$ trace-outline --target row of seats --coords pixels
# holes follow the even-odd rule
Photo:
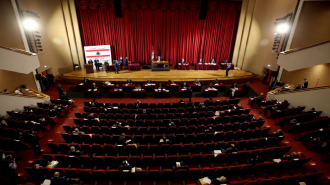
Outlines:
[[[10,111],[5,112],[12,118],[14,119],[26,121],[33,121],[38,122],[39,119],[44,118],[48,122],[54,121],[52,122],[58,123],[58,119],[55,115],[55,117],[47,115],[37,115],[31,112],[32,113],[28,113],[30,114],[18,112]]]
[[[313,131],[309,131],[301,133],[296,133],[295,136],[295,140],[298,141],[303,141],[301,142],[306,143],[311,139],[309,138],[325,137],[329,137],[330,135],[330,128],[325,129]]]
[[[101,144],[94,144],[62,143],[57,143],[49,142],[48,147],[54,152],[65,152],[70,150],[70,146],[74,146],[78,150],[82,150],[87,153],[142,153],[166,153],[189,152],[211,152],[222,148],[226,148],[230,146],[230,144],[236,144],[237,149],[245,149],[247,148],[254,149],[257,147],[271,146],[281,141],[281,138],[273,138],[269,139],[263,138],[256,139],[224,142],[218,142],[196,143],[174,144],[163,144],[160,146],[156,144],[140,144],[136,146],[132,145],[122,146],[123,145]],[[283,150],[284,154],[292,148],[289,146],[285,146],[281,147],[278,147],[261,149],[265,152],[270,152],[273,150]],[[252,152],[258,154],[259,154],[259,150]]]
[[[207,127],[208,130],[211,126],[215,131],[236,131],[240,130],[244,131],[250,129],[258,128],[263,127],[264,121],[253,121],[251,122],[236,123],[218,124],[206,124],[206,126],[202,125],[198,125],[174,126],[135,126],[129,123],[129,128],[122,126],[115,126],[112,124],[107,124],[103,123],[98,126],[77,126],[81,124],[77,124],[76,126],[63,125],[64,130],[68,133],[72,132],[76,128],[85,133],[106,134],[120,134],[124,132],[127,134],[134,134],[138,135],[145,134],[151,134],[174,133],[199,133],[204,132]],[[102,125],[108,125],[106,126],[100,126]]]
[[[19,140],[13,140],[13,138],[8,138],[0,137],[0,143],[1,149],[14,150],[19,150],[30,149],[31,147],[27,144]]]
[[[184,179],[201,178],[207,176],[213,178],[224,174],[222,172],[224,167],[216,167],[214,168],[192,168],[188,170],[184,169],[180,169],[176,170],[168,169],[136,170],[135,173],[127,172],[116,169],[102,170],[85,169],[73,168],[55,168],[51,170],[47,168],[40,168],[37,173],[30,168],[25,168],[25,171],[31,174],[38,173],[41,175],[48,176],[52,174],[57,171],[69,178],[75,178],[79,177],[81,180],[92,179],[102,180],[106,179],[117,180],[127,179],[142,180],[149,179],[147,180],[172,179]],[[250,180],[230,182],[230,185],[234,184],[237,185],[251,185],[255,184],[262,185],[294,184],[302,181],[309,182],[318,178],[324,174],[321,172],[310,172],[305,174],[298,174],[279,177],[273,177],[265,179],[261,178]],[[233,173],[239,173],[239,174],[249,172],[252,167],[249,165],[242,165],[233,170]]]
[[[293,115],[301,114],[305,108],[304,106],[302,107],[294,107],[286,109],[285,109],[278,111],[277,118],[281,118]]]
[[[269,128],[261,129],[243,131],[239,131],[233,132],[233,131],[212,133],[203,134],[205,133],[191,134],[176,134],[172,133],[164,135],[173,143],[189,143],[193,142],[214,141],[223,141],[238,140],[243,138],[247,139],[252,138],[258,138],[262,136],[268,136]],[[65,133],[61,133],[62,137],[65,141],[70,142],[74,141],[81,143],[102,143],[113,144],[117,143],[120,135],[111,135],[89,134],[84,134],[76,135]],[[126,135],[125,139],[132,139],[131,143],[135,143],[148,144],[146,143],[154,144],[159,143],[159,140],[163,138],[163,134],[147,134],[145,135]],[[280,136],[281,140],[285,137],[284,136]]]
[[[63,105],[67,106],[66,105],[70,106],[74,106],[74,101],[64,100],[58,99],[54,100],[56,99],[50,99],[51,103],[54,104],[59,105]],[[42,103],[37,103],[38,107],[42,108],[44,104]],[[47,108],[47,105],[46,106]]]
[[[24,120],[8,119],[8,118],[3,120],[7,121],[6,122],[8,127],[11,128],[27,130],[31,130],[31,129],[35,131],[50,131],[51,129],[51,125],[46,122],[41,124],[39,122],[23,121]]]
[[[139,103],[139,107],[142,108],[163,108],[182,107],[192,107],[200,105],[200,102],[196,102],[192,103],[193,102],[188,102],[186,103],[143,103]],[[126,103],[128,104],[122,103],[100,103],[98,102],[93,104],[97,107],[109,107],[128,108],[136,108],[136,103]],[[210,101],[206,101],[202,102],[207,106],[218,105],[228,105],[233,104],[237,105],[240,101],[240,99],[238,98],[236,99],[222,100]],[[92,107],[92,103],[90,102],[84,102],[84,106]]]
[[[313,130],[317,130],[323,128],[323,129],[328,128],[330,127],[330,118],[328,117],[319,118],[316,118],[317,120],[303,122],[297,123],[291,126],[287,125],[284,125],[284,129],[282,129],[286,132],[303,132],[309,130],[309,131]]]
[[[299,122],[311,121],[317,119],[318,117],[321,113],[320,110],[319,112],[313,113],[305,113],[289,116],[280,118],[275,121],[276,124],[279,125],[285,125],[291,121],[292,119],[296,119]],[[328,117],[324,117],[321,119],[329,119]]]

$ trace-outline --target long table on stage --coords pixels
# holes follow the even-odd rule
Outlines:
[[[181,85],[177,84],[168,84],[167,82],[166,87],[170,92],[177,92],[179,90],[179,86]]]
[[[218,89],[214,88],[210,89],[209,88],[205,88],[204,90],[203,88],[203,96],[206,97],[217,97],[218,95]]]
[[[100,89],[86,89],[84,92],[84,97],[87,98],[100,98],[101,96]]]
[[[180,97],[185,97],[185,95],[187,91],[186,89],[181,89],[181,87],[178,91],[179,98]],[[192,92],[193,92],[191,89],[189,90]]]
[[[215,64],[206,63],[202,64],[196,64],[195,69],[198,70],[217,70],[219,69],[219,65]]]
[[[217,91],[224,92],[225,90],[225,85],[222,83],[217,83],[212,86],[217,89],[219,90]]]
[[[194,92],[201,92],[202,86],[201,85],[193,84],[188,84],[191,88],[193,91]]]
[[[113,89],[110,89],[108,93],[109,93],[109,97],[112,98],[122,98],[124,94],[122,89],[117,90]]]
[[[152,67],[160,65],[165,65],[163,66],[169,65],[169,62],[167,61],[158,61],[160,62],[156,61],[152,61]]]
[[[87,85],[83,83],[79,83],[81,84],[76,85],[76,90],[79,91],[84,91],[90,87],[90,85]]]
[[[131,92],[131,97],[134,98],[146,98],[146,90],[144,89],[132,89]]]
[[[128,64],[128,70],[131,71],[140,71],[140,63],[135,63],[137,64]]]
[[[168,91],[165,89],[154,89],[154,97],[157,98],[168,98],[169,96],[169,91]]]
[[[178,70],[190,70],[190,66],[189,63],[184,64],[180,63],[178,63]]]
[[[115,84],[102,84],[100,88],[101,90],[101,92],[107,92],[111,89],[114,89]]]
[[[143,89],[146,89],[147,92],[153,92],[155,88],[157,88],[156,84],[143,84]]]

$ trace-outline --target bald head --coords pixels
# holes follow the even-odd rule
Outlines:
[[[60,173],[59,175],[59,172],[55,172],[54,175],[54,177],[59,177]]]

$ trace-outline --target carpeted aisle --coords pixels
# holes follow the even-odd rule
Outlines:
[[[303,153],[307,157],[312,157],[312,161],[305,165],[313,167],[318,171],[322,171],[326,174],[318,181],[320,185],[330,185],[330,164],[324,163],[320,160],[320,154],[316,152],[308,151],[305,146],[298,142],[294,140],[293,134],[284,133],[285,137],[283,142],[288,145],[292,146],[291,152],[295,151]],[[75,102],[75,107],[71,107],[69,114],[65,118],[61,118],[59,123],[49,132],[44,132],[44,138],[40,141],[41,149],[46,151],[43,153],[47,153],[49,150],[47,144],[48,140],[52,140],[55,142],[62,142],[61,133],[65,132],[64,131],[62,126],[66,124],[70,125],[74,125],[73,120],[75,117],[73,112],[83,112],[83,101],[90,101],[93,99],[77,98],[73,98]],[[43,157],[41,156],[34,156],[32,150],[26,150],[18,153],[24,158],[17,163],[18,167],[17,170],[20,176],[20,179],[26,178],[28,175],[23,169],[28,166],[34,160]],[[168,98],[161,98],[157,99],[153,98],[149,98],[139,99],[144,103],[165,103],[169,102],[171,103],[180,101],[178,97],[172,97]],[[267,93],[268,87],[262,84],[261,80],[255,80],[250,83],[250,87],[253,89],[256,94],[264,93],[265,94]],[[132,103],[136,101],[136,99],[130,98],[121,98],[117,99],[103,98],[99,98],[97,101],[105,103],[105,102],[126,103]],[[45,93],[50,95],[51,98],[58,99],[57,84],[55,84],[55,87],[52,87]],[[265,119],[266,121],[265,126],[271,126],[271,131],[275,131],[281,127],[274,125],[274,120]],[[245,109],[250,107],[247,103],[249,98],[243,97],[240,102]],[[251,112],[255,117],[262,116],[265,118],[263,115],[260,115],[258,110],[252,108]],[[69,84],[61,84],[64,88],[66,92],[68,90],[75,85]],[[192,100],[193,102],[198,101],[203,101],[207,98],[201,97],[193,97]],[[214,97],[213,100],[221,100],[228,99],[227,97]],[[185,99],[187,102],[188,100],[186,97]]]

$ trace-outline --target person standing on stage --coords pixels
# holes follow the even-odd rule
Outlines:
[[[123,60],[121,56],[118,60],[118,64],[120,67],[123,62]]]
[[[119,74],[119,69],[120,65],[118,60],[116,63],[115,61],[115,75],[116,73]]]
[[[99,71],[99,60],[96,58],[95,57],[94,64],[95,66],[97,71]]]
[[[108,72],[109,62],[106,60],[104,63],[105,69],[107,74]]]
[[[124,60],[124,68],[126,68],[127,70],[128,66],[128,58],[127,56]]]
[[[226,71],[226,76],[228,76],[228,73],[231,68],[231,64],[229,63],[228,63]]]

